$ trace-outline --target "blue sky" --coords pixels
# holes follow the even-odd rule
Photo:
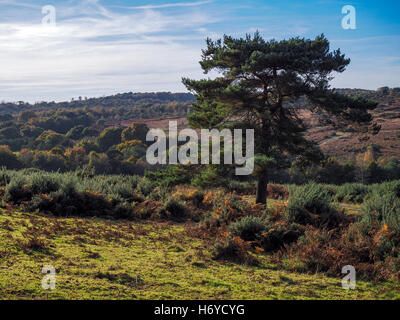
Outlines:
[[[84,0],[54,1],[0,0],[0,101],[60,101],[83,96],[91,97],[131,91],[186,91],[181,82],[181,77],[203,78],[198,62],[206,37],[219,38],[225,33],[237,37],[259,30],[266,39],[281,39],[296,36],[312,38],[323,32],[331,42],[331,49],[340,48],[352,61],[347,70],[332,81],[332,87],[342,87],[375,89],[382,86],[400,86],[400,1],[350,1],[318,0],[314,1],[256,0],[152,0]],[[343,5],[352,5],[356,10],[356,30],[343,29],[341,25]],[[42,26],[42,8],[46,5],[52,5],[56,10],[56,28]]]

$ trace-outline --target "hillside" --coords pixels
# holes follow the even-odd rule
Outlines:
[[[400,157],[400,88],[396,88],[390,89],[386,87],[381,88],[376,91],[355,89],[338,89],[337,91],[351,96],[360,95],[379,103],[378,107],[372,112],[374,119],[381,127],[380,133],[370,136],[368,140],[360,140],[361,136],[352,132],[337,131],[331,127],[321,126],[317,124],[312,125],[308,132],[308,137],[318,142],[324,152],[329,155],[344,159],[355,159],[357,155],[366,151],[367,146],[374,145],[375,155],[376,158],[381,157],[385,158],[396,157]]]
[[[150,93],[137,93],[130,92],[94,98],[79,97],[70,101],[58,102],[37,102],[33,104],[24,101],[12,102],[6,102],[2,101],[0,104],[0,114],[5,113],[11,113],[20,112],[26,110],[42,111],[43,110],[62,109],[64,108],[69,109],[87,107],[103,107],[107,108],[118,107],[132,107],[140,105],[150,105],[167,103],[172,102],[181,103],[194,101],[194,97],[189,93],[154,92]]]
[[[359,95],[379,103],[377,108],[372,112],[374,119],[381,127],[380,132],[376,135],[369,136],[365,140],[365,136],[349,131],[338,131],[334,128],[324,125],[319,124],[317,118],[311,114],[305,113],[303,115],[310,127],[307,134],[308,138],[318,142],[322,150],[328,155],[342,159],[355,160],[358,155],[366,151],[368,146],[373,145],[376,159],[381,158],[400,157],[400,88],[396,88],[390,89],[386,87],[377,90],[349,89],[336,89],[340,93],[352,96]],[[132,119],[119,123],[125,126],[129,126],[134,122],[139,122],[146,123],[151,128],[168,128],[168,120],[173,120],[177,121],[179,126],[182,127],[189,125],[185,117],[176,117],[171,119],[162,117],[161,118],[143,119]]]
[[[23,111],[28,110],[38,112],[42,117],[49,117],[54,114],[57,118],[63,117],[71,110],[79,110],[86,113],[89,111],[97,119],[105,119],[105,126],[129,126],[136,122],[146,123],[149,128],[167,128],[169,119],[177,120],[180,127],[184,127],[188,125],[186,117],[192,110],[191,106],[195,97],[189,93],[172,93],[168,92],[146,93],[134,93],[130,92],[115,95],[95,98],[81,98],[67,102],[43,102],[32,104],[23,102],[13,103],[0,103],[0,120],[5,123]],[[308,137],[318,142],[324,152],[329,155],[342,159],[349,159],[353,160],[359,155],[366,151],[368,146],[374,145],[374,159],[382,158],[400,157],[400,94],[400,88],[392,88],[384,87],[377,90],[349,89],[335,89],[341,93],[352,96],[359,95],[379,103],[378,107],[372,112],[376,121],[381,127],[381,131],[376,135],[367,138],[349,130],[338,131],[334,128],[320,124],[316,116],[306,113],[302,114],[309,126]],[[65,128],[66,132],[72,128]]]

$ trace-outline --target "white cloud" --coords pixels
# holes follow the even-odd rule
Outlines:
[[[190,7],[202,5],[207,4],[213,2],[213,0],[205,0],[207,1],[187,2],[171,3],[156,5],[133,6],[112,6],[117,8],[132,9],[157,9],[164,8],[183,7]]]
[[[126,13],[112,12],[94,1],[87,1],[79,6],[68,8],[68,16],[63,8],[57,9],[57,16],[62,18],[53,29],[36,22],[16,23],[0,23],[0,39],[2,46],[0,53],[0,80],[3,84],[0,88],[0,100],[22,100],[36,101],[45,100],[63,100],[80,95],[85,96],[102,95],[126,91],[155,91],[159,90],[178,91],[184,90],[180,80],[182,76],[201,75],[199,63],[204,36],[198,32],[214,18],[203,11],[194,11],[169,15],[150,9]],[[183,34],[181,30],[189,31],[197,37]]]

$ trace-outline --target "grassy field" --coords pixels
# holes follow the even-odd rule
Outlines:
[[[396,299],[400,298],[400,287],[392,283],[382,283],[376,284],[358,281],[356,290],[344,290],[341,286],[341,279],[332,278],[319,274],[307,275],[280,270],[264,255],[260,254],[261,266],[253,267],[211,260],[210,244],[192,235],[190,224],[178,224],[154,222],[138,222],[114,221],[91,218],[57,218],[22,212],[9,208],[0,210],[0,299],[7,299]],[[44,265],[52,265],[57,269],[56,290],[44,290],[41,285],[42,277],[41,270]]]

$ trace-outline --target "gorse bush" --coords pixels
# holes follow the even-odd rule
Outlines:
[[[128,203],[122,203],[119,201],[111,201],[100,195],[94,193],[73,191],[68,193],[62,192],[56,192],[49,195],[44,195],[36,196],[27,204],[26,208],[33,211],[38,210],[44,212],[50,212],[54,215],[59,216],[77,216],[90,217],[97,216],[106,218],[121,219],[128,219],[133,218],[133,207]]]
[[[159,209],[159,212],[162,218],[166,218],[177,221],[181,221],[188,217],[188,212],[184,205],[178,201],[172,198],[169,198],[165,204],[164,206]]]
[[[262,219],[258,217],[251,216],[247,216],[242,219],[233,223],[229,226],[229,230],[235,235],[246,241],[254,241],[260,239],[262,233],[271,227]]]
[[[273,228],[272,227],[268,230],[262,234],[261,244],[265,252],[274,251],[283,247],[283,246],[297,241],[297,240],[304,232],[304,227],[300,225],[294,223],[288,225],[280,226]]]
[[[336,192],[333,199],[339,202],[357,203],[361,203],[363,202],[366,195],[368,194],[369,190],[368,186],[361,184],[344,184],[344,185],[337,187],[336,188]]]
[[[148,196],[151,194],[155,187],[155,185],[150,179],[146,178],[143,178],[138,181],[137,186],[136,188],[138,192],[144,196]]]
[[[10,174],[9,174],[4,168],[0,170],[0,186],[5,186],[10,182],[11,178]]]
[[[17,172],[6,172],[10,178],[4,192],[4,200],[9,203],[22,204],[29,210],[35,211],[50,212],[55,215],[60,216],[65,215],[94,216],[98,216],[110,218],[133,218],[133,207],[134,203],[142,202],[143,198],[139,196],[134,191],[138,181],[138,177],[132,176],[98,176],[91,178],[79,176],[74,173],[53,173],[39,172],[36,170],[24,170]]]
[[[380,184],[376,184],[370,185],[370,193],[372,194],[376,194],[382,196],[392,193],[396,196],[400,198],[400,180],[394,180],[396,181],[385,182]]]
[[[30,200],[33,194],[32,193],[27,187],[25,184],[25,180],[23,177],[17,176],[12,179],[6,187],[4,197],[5,201],[18,204],[24,201]]]
[[[27,184],[28,188],[32,191],[33,194],[45,194],[57,191],[59,190],[61,184],[61,180],[59,175],[49,174],[38,173],[34,173],[27,177]]]
[[[285,212],[286,218],[290,221],[305,224],[310,223],[311,225],[313,219],[313,215],[320,215],[324,213],[329,213],[334,210],[331,205],[332,197],[330,192],[326,189],[314,183],[311,183],[306,185],[292,188],[290,192],[289,202]]]
[[[361,222],[365,223],[368,226],[372,227],[375,225],[382,227],[386,226],[388,228],[395,231],[400,235],[400,200],[395,193],[391,192],[392,193],[384,194],[374,193],[364,204],[362,208],[361,215]]]

